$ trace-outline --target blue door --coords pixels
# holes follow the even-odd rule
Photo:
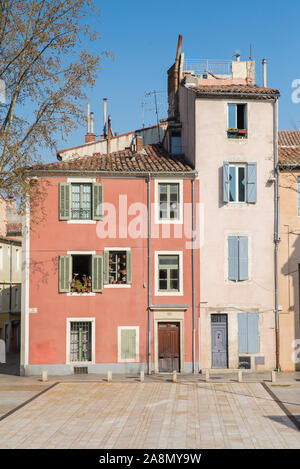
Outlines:
[[[227,314],[212,314],[211,317],[211,337],[212,359],[212,368],[227,368],[228,366],[227,338]]]

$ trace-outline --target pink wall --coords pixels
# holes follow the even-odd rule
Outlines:
[[[97,224],[69,224],[58,219],[58,183],[67,179],[50,178],[47,188],[48,194],[43,203],[47,215],[45,220],[33,226],[30,235],[30,269],[29,292],[29,308],[37,308],[37,313],[29,315],[29,364],[66,364],[66,319],[78,317],[94,317],[96,321],[95,337],[96,349],[95,363],[117,363],[117,326],[140,326],[140,362],[147,362],[147,239],[124,239],[117,237],[113,239],[100,239],[96,232]],[[58,256],[71,251],[96,251],[96,254],[103,254],[103,247],[130,247],[132,254],[132,288],[103,288],[103,292],[92,296],[69,296],[65,293],[58,293]],[[152,255],[152,304],[190,304],[189,308],[185,313],[185,361],[192,361],[192,281],[191,250],[185,250],[186,238],[174,239],[174,226],[171,226],[171,238],[151,240]],[[154,250],[183,251],[183,296],[170,297],[154,296]],[[113,204],[116,208],[117,221],[119,216],[118,203],[119,194],[126,194],[128,207],[133,203],[140,202],[147,204],[147,182],[143,179],[103,179],[104,187],[104,201]],[[183,202],[191,202],[191,180],[183,180]],[[154,203],[154,181],[151,181],[151,202]],[[199,275],[197,267],[196,276],[196,285],[199,285]],[[136,216],[132,215],[128,217],[128,223]],[[158,225],[161,237],[162,225]]]

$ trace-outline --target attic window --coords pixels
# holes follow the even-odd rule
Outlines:
[[[246,113],[247,107],[246,109],[246,104],[228,104],[228,128],[227,132],[228,138],[247,138],[247,130]]]
[[[171,151],[172,154],[182,154],[182,149],[181,134],[181,130],[176,130],[178,131],[171,131],[170,143]]]

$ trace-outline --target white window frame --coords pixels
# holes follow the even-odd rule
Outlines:
[[[71,183],[86,184],[84,183],[88,184],[88,183],[92,184],[97,182],[96,178],[84,178],[80,177],[76,178],[77,177],[73,177],[71,178],[67,178],[67,182],[73,184]],[[77,219],[71,219],[66,221],[69,224],[96,224],[97,222],[97,220],[87,220],[81,219],[83,220]]]
[[[228,189],[228,203],[233,204],[243,204],[247,203],[247,189],[248,171],[247,164],[243,163],[229,163],[228,171],[229,173],[228,175],[230,179],[230,168],[234,167],[235,168],[236,176],[236,181],[235,188],[236,196],[239,197],[238,184],[238,168],[244,168],[245,170],[245,200],[243,201],[236,200],[234,201],[230,201],[230,182],[229,180]]]
[[[131,284],[103,284],[103,288],[131,288]],[[111,251],[131,251],[131,248],[129,247],[104,247],[104,251],[108,252]]]
[[[139,326],[118,326],[118,362],[121,363],[132,363],[139,362]],[[130,329],[134,329],[136,332],[136,355],[135,359],[122,359],[121,356],[121,331],[125,329],[126,330]]]
[[[154,209],[155,216],[154,218],[155,224],[183,224],[183,179],[173,179],[169,178],[167,179],[155,179],[155,195],[154,199],[155,207],[155,211]],[[179,213],[179,219],[160,219],[159,214],[160,210],[159,197],[159,183],[171,184],[171,183],[175,184],[179,184],[179,203],[178,207]]]
[[[66,363],[74,366],[82,365],[82,366],[90,364],[95,364],[95,318],[93,317],[74,317],[70,318],[67,318],[66,321]],[[70,333],[71,327],[70,327],[72,322],[91,322],[92,324],[91,339],[92,342],[91,347],[91,355],[92,359],[93,360],[89,361],[74,362],[70,360]]]
[[[67,255],[92,255],[90,256],[96,255],[96,251],[67,251]],[[71,292],[71,291],[66,293],[67,296],[95,296],[96,294],[95,292],[85,293],[81,293]]]
[[[155,284],[155,296],[183,296],[183,251],[156,251],[154,252],[155,260],[155,267],[154,271],[155,279],[154,286]],[[160,255],[178,255],[179,257],[179,291],[177,292],[170,292],[168,291],[164,292],[159,290],[159,263],[158,259]]]

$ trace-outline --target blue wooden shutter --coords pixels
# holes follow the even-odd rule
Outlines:
[[[259,317],[258,313],[248,313],[247,315],[248,329],[248,352],[246,353],[258,353],[259,351]]]
[[[257,163],[248,163],[247,168],[247,198],[247,202],[250,203],[256,203],[257,201]]]
[[[259,353],[259,313],[238,313],[238,353]]]
[[[241,353],[248,353],[248,334],[247,317],[247,313],[238,313],[238,352]]]
[[[248,237],[239,237],[239,250],[238,254],[239,272],[238,280],[248,280]]]
[[[229,202],[229,164],[228,162],[224,162],[223,167],[223,201],[225,202]]]
[[[229,280],[233,280],[237,281],[239,279],[238,275],[239,271],[238,253],[239,249],[238,244],[238,237],[234,236],[229,236],[228,239],[228,276]]]

